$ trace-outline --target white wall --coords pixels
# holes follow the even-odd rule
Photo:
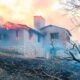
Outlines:
[[[14,49],[26,57],[30,58],[39,57],[44,57],[45,55],[44,54],[43,45],[42,47],[43,42],[43,38],[41,35],[41,40],[42,41],[38,42],[38,34],[33,32],[32,38],[30,40],[29,38],[29,34],[28,30],[22,30],[18,31],[20,32],[20,38],[18,41],[16,35],[16,31],[14,30],[7,30],[9,31],[6,30],[8,35],[8,39],[6,41],[5,39],[1,40],[0,41],[0,48],[5,49],[13,50]],[[4,31],[3,32],[4,34]]]
[[[29,39],[29,35],[28,31],[25,30],[24,33],[24,45],[25,49],[24,47],[25,50],[24,55],[27,57],[33,58],[34,57],[44,57],[45,56],[42,44],[43,44],[43,38],[42,36],[40,42],[38,42],[38,34],[37,34],[33,32],[33,34],[31,38],[32,39]]]
[[[45,51],[47,52],[47,54],[50,54],[50,48],[51,48],[51,36],[50,35],[52,33],[58,32],[59,33],[59,39],[55,39],[53,40],[53,44],[55,48],[61,48],[62,50],[58,51],[58,53],[60,52],[60,53],[62,52],[63,53],[64,51],[62,51],[62,50],[65,50],[66,49],[67,43],[68,42],[66,37],[66,32],[65,29],[60,28],[52,26],[52,27],[47,27],[47,28],[42,29],[41,31],[47,35],[45,36],[44,45],[45,45],[45,48],[46,50]],[[60,51],[61,51],[61,52]]]
[[[66,40],[66,35],[64,30],[53,27],[49,27],[42,30],[45,34],[46,32],[45,40],[47,45],[48,43],[50,46],[51,42],[51,38],[50,34],[53,33],[58,32],[59,34],[59,39],[54,39],[54,44],[55,44],[57,45],[56,46],[60,47],[62,46],[57,44],[61,44],[62,44],[64,48]],[[56,43],[56,42],[57,42],[58,43]]]
[[[16,31],[17,30],[6,30],[1,33],[4,34],[4,33],[7,34],[8,38],[7,36],[7,39],[1,39],[0,42],[0,48],[12,50],[17,50],[22,47],[19,47],[23,45],[23,40],[22,35],[23,37],[23,31],[20,30],[20,37],[21,35],[20,40],[17,40]]]

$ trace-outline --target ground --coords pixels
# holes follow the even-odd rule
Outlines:
[[[17,57],[13,56],[15,57],[12,56],[12,57],[8,55],[9,56],[5,55],[4,56],[1,52],[0,57],[0,80],[79,80],[80,74],[80,64],[75,62],[71,62],[64,60],[65,61],[53,60],[49,60],[41,58],[31,59],[26,59],[22,57],[22,58]]]

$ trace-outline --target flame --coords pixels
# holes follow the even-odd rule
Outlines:
[[[25,22],[26,15],[29,14],[29,13],[31,9],[32,1],[30,0],[0,0],[0,16],[6,21],[16,22],[17,24],[17,22],[22,23],[20,22]],[[4,22],[4,21],[3,20],[3,22]],[[1,23],[2,23],[2,22],[1,21]]]
[[[55,11],[60,10],[63,8],[63,4],[62,6],[61,4],[57,2],[51,6],[51,9]]]
[[[51,3],[51,2],[55,3],[53,2],[57,0],[52,1],[54,0],[47,0],[49,1],[44,0],[43,2],[39,0],[0,0],[0,15],[5,21],[4,22],[8,21],[11,22],[19,23],[26,24],[30,26],[31,25],[33,25],[33,16],[37,14],[38,15],[40,15],[44,17],[45,15],[45,18],[46,18],[45,14],[46,15],[48,15],[49,11],[49,8],[45,9],[47,10],[44,9],[46,5],[48,8]],[[36,5],[33,4],[37,3],[36,4]],[[39,3],[40,1],[40,5]]]
[[[73,24],[70,20],[70,16],[68,20],[68,17],[61,16],[66,12],[62,11],[64,12],[60,12],[60,11],[62,7],[60,4],[58,4],[60,0],[42,0],[44,1],[38,0],[0,0],[0,24],[5,24],[6,22],[10,22],[23,24],[27,24],[29,26],[33,26],[33,16],[37,14],[37,15],[42,16],[46,19],[46,23],[52,24],[60,26],[66,26],[66,28],[68,27],[70,29],[75,26]],[[61,0],[65,3],[65,0]]]
[[[44,16],[44,13],[41,11],[36,11],[35,15],[40,16]]]

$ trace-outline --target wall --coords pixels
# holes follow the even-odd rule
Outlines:
[[[66,43],[69,41],[67,40],[66,33],[65,29],[62,28],[59,28],[54,26],[51,27],[47,27],[47,28],[42,29],[41,31],[43,32],[46,36],[45,36],[44,45],[47,45],[45,47],[46,50],[45,50],[48,56],[51,56],[49,55],[50,53],[51,48],[53,48],[51,45],[52,43],[51,43],[51,36],[50,35],[52,33],[58,32],[59,33],[59,39],[55,39],[53,40],[53,46],[54,46],[55,50],[53,50],[55,56],[55,53],[58,53],[59,54],[59,53],[63,53],[65,50],[67,45]],[[61,55],[61,54],[60,55]]]
[[[0,34],[3,34],[1,35],[6,34],[6,39],[5,37],[0,40],[0,48],[12,50],[16,50],[20,49],[23,44],[23,32],[24,31],[20,30],[19,29],[20,35],[21,36],[19,40],[18,39],[16,35],[16,30],[8,30],[4,29],[6,30],[2,30],[2,32],[0,32]]]
[[[46,41],[46,44],[50,44],[49,45],[51,44],[51,39],[50,34],[53,33],[58,32],[59,34],[59,39],[54,39],[54,45],[55,43],[57,48],[58,47],[63,47],[63,49],[65,45],[66,46],[64,42],[67,40],[66,37],[66,35],[65,30],[58,28],[53,27],[49,27],[42,30],[46,35],[45,37]],[[62,44],[64,46],[59,45],[57,44]],[[57,42],[58,43],[56,43],[56,42]]]
[[[30,58],[35,57],[45,57],[44,49],[42,45],[43,43],[43,38],[40,34],[40,42],[38,42],[38,34],[33,32],[32,30],[32,36],[33,37],[29,38],[29,32],[25,30],[24,33],[24,45],[25,49],[24,47],[25,50],[24,55],[27,57],[32,57]]]
[[[40,42],[38,42],[38,35],[40,34],[34,33],[36,32],[30,31],[32,32],[32,36],[30,39],[30,35],[29,30],[24,30],[26,29],[20,30],[22,29],[18,30],[20,34],[20,38],[18,41],[18,38],[16,36],[16,30],[2,30],[4,31],[0,30],[3,32],[0,32],[0,33],[4,34],[5,32],[8,36],[7,35],[7,39],[4,39],[0,40],[0,49],[14,50],[19,52],[20,54],[24,55],[24,57],[32,58],[37,57],[44,57],[45,56],[44,52],[43,48],[44,49],[42,45],[43,43],[43,37],[40,35]]]

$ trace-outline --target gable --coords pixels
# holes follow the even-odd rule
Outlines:
[[[40,29],[42,32],[46,32],[47,30],[47,32],[52,31],[50,32],[55,31],[60,31],[65,32],[70,36],[72,36],[69,30],[68,30],[64,28],[53,25],[50,25],[46,26]]]

